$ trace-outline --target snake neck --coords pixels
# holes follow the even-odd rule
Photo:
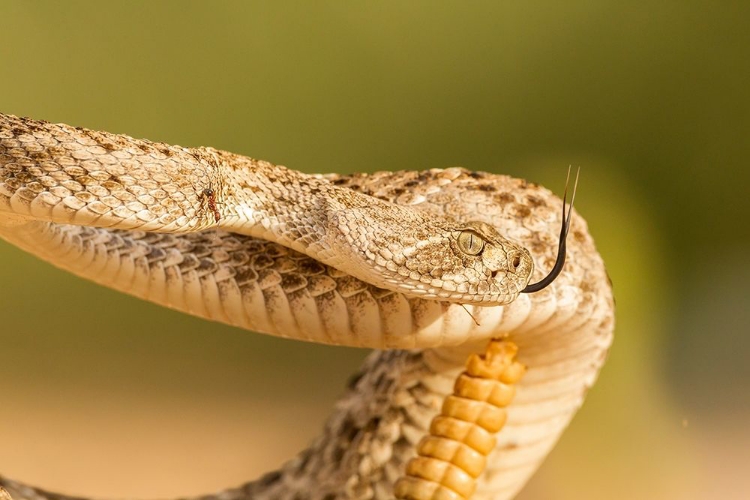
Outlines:
[[[310,175],[266,162],[208,148],[199,148],[198,152],[208,164],[214,165],[221,173],[214,182],[217,202],[221,213],[221,228],[275,242],[312,256],[330,254],[336,242],[330,233],[331,226],[336,223],[336,215],[348,210],[357,210],[365,207],[390,204],[338,186],[319,176]]]

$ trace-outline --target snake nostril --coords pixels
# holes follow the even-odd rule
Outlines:
[[[514,253],[510,255],[508,260],[509,266],[509,271],[514,273],[517,271],[521,264],[521,257],[520,253],[516,252],[514,252]]]
[[[515,254],[512,260],[512,266],[515,271],[520,265],[521,263],[521,258],[519,254]]]
[[[494,278],[495,278],[498,273],[498,270],[492,270],[491,273],[491,277]]]

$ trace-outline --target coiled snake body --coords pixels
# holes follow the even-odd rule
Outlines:
[[[206,499],[346,499],[392,498],[394,487],[471,353],[483,353],[489,338],[505,338],[518,347],[518,360],[528,368],[507,411],[507,421],[477,480],[473,498],[499,499],[513,497],[539,465],[572,417],[595,380],[612,340],[614,321],[612,293],[604,267],[582,218],[573,214],[566,266],[553,284],[534,294],[519,294],[532,278],[540,278],[555,264],[562,202],[545,188],[517,179],[459,169],[348,175],[308,175],[210,148],[189,149],[0,114],[0,237],[58,266],[107,286],[188,313],[259,332],[317,342],[374,348],[313,445],[277,472]],[[15,499],[61,498],[1,477],[0,482]]]

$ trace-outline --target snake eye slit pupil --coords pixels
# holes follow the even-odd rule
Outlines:
[[[462,230],[458,237],[458,243],[460,250],[466,254],[474,256],[478,255],[483,251],[485,244],[485,240],[477,233],[471,230]]]

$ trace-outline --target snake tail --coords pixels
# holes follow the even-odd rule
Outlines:
[[[416,457],[408,462],[405,475],[395,484],[395,496],[401,500],[462,500],[470,498],[476,487],[476,480],[485,469],[487,456],[495,447],[496,441],[495,434],[501,430],[507,419],[506,408],[515,396],[515,385],[526,371],[526,367],[515,360],[518,347],[508,340],[495,338],[490,341],[484,354],[472,354],[468,359],[466,370],[457,377],[453,393],[445,398],[441,412],[432,420],[428,434],[418,444]]]

